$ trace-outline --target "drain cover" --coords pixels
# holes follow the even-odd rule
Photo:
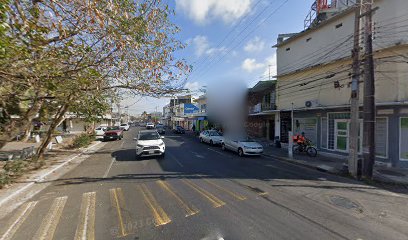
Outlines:
[[[354,202],[347,198],[341,196],[335,195],[329,197],[330,201],[330,203],[336,206],[341,207],[347,209],[356,209],[360,211],[361,211],[361,207],[358,203]]]
[[[380,169],[376,171],[382,174],[388,175],[401,177],[405,177],[406,175],[402,173],[390,170],[384,169]]]

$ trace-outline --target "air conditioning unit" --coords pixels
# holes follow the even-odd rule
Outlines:
[[[307,100],[309,101],[305,101],[305,107],[309,108],[312,107],[316,107],[320,105],[318,101],[319,100]]]

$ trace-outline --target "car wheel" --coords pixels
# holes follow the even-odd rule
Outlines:
[[[244,155],[243,149],[241,148],[239,148],[238,151],[238,155],[241,157],[245,156]]]
[[[203,139],[201,138],[199,138],[201,144],[202,142],[203,144]]]
[[[226,151],[226,148],[224,143],[222,143],[221,147],[223,151]]]
[[[210,145],[213,146],[214,144],[212,140],[210,140]]]

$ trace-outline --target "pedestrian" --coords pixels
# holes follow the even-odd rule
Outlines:
[[[196,128],[194,124],[193,123],[192,130],[194,133],[196,129]]]

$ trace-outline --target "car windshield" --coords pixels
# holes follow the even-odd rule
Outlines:
[[[108,131],[113,130],[120,130],[120,128],[116,126],[112,127],[108,127],[107,129]]]
[[[103,129],[99,127],[94,130],[101,130]]]
[[[156,132],[146,132],[144,133],[140,133],[139,136],[139,138],[137,139],[142,140],[155,140],[160,139],[160,135]]]
[[[127,124],[121,124],[121,126],[127,126]]]
[[[209,136],[220,136],[220,134],[216,131],[210,131],[209,134]]]

